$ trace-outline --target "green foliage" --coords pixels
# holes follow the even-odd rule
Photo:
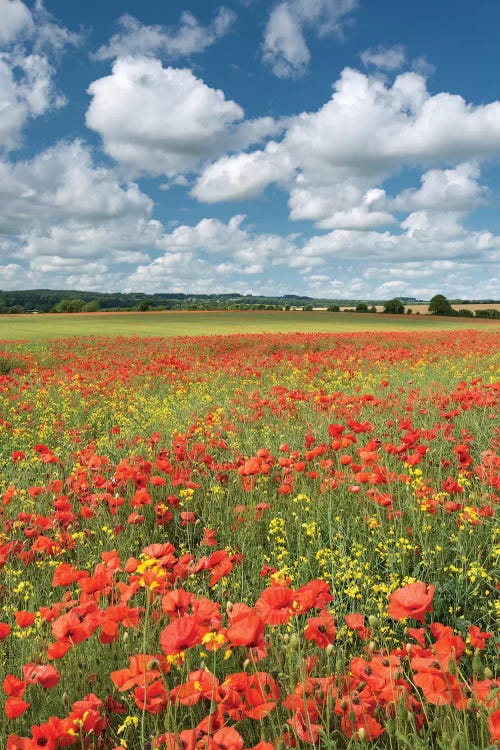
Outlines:
[[[475,309],[475,316],[479,318],[491,319],[496,320],[500,319],[500,311],[493,308],[489,309]]]
[[[98,300],[94,300],[85,304],[84,304],[81,311],[84,312],[97,312],[100,308],[100,304]]]
[[[456,315],[456,311],[452,307],[450,302],[444,295],[438,294],[433,297],[430,301],[429,306],[429,313],[435,315]]]
[[[60,313],[74,313],[82,311],[85,303],[82,299],[77,298],[73,299],[63,299],[57,304],[53,307],[53,312]]]
[[[355,312],[365,313],[369,312],[369,309],[367,304],[363,302],[362,303],[358,303],[355,308]]]
[[[385,303],[384,308],[384,313],[391,314],[404,314],[405,308],[403,302],[398,298],[394,298]]]

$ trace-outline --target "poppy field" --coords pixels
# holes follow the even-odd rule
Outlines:
[[[0,747],[10,750],[119,750],[253,750],[382,748],[476,750],[496,747],[500,740],[500,681],[498,662],[500,523],[500,330],[487,326],[468,330],[250,334],[180,337],[85,337],[32,342],[0,340]]]

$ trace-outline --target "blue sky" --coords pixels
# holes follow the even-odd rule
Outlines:
[[[67,288],[104,291],[301,293],[313,296],[387,299],[395,296],[500,298],[500,51],[497,41],[500,24],[500,3],[496,0],[404,3],[399,0],[234,0],[230,2],[126,1],[0,0],[0,289]]]

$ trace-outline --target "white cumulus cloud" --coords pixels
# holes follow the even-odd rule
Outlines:
[[[30,11],[21,0],[0,0],[0,45],[12,43],[20,37],[31,34],[34,29],[34,22]]]
[[[262,48],[263,61],[269,64],[275,75],[281,78],[296,77],[304,73],[310,60],[310,52],[305,39],[305,31],[310,31],[317,36],[322,37],[333,34],[340,34],[346,21],[357,6],[357,0],[286,0],[276,6],[271,13],[266,26]]]
[[[188,10],[182,13],[178,27],[165,27],[158,25],[145,25],[131,15],[122,15],[118,21],[120,31],[112,37],[107,45],[101,46],[93,56],[96,60],[103,60],[132,55],[137,56],[165,56],[169,58],[183,57],[202,52],[222,37],[227,34],[236,19],[236,13],[224,7],[219,7],[215,13],[212,22],[207,26],[203,26]]]
[[[142,57],[117,59],[110,75],[94,81],[89,88],[92,99],[86,115],[87,126],[101,134],[104,150],[117,161],[136,171],[156,175],[163,174],[172,177],[179,173],[192,170],[203,160],[225,152],[229,148],[241,148],[256,142],[276,130],[277,126],[272,118],[244,121],[244,110],[234,101],[226,99],[222,90],[211,88],[189,70],[163,66],[159,60]]]

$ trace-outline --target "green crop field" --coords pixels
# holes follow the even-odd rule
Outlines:
[[[498,328],[499,323],[494,321],[426,316],[397,316],[378,314],[341,313],[289,311],[216,311],[202,312],[173,311],[169,312],[24,315],[0,315],[0,339],[14,340],[18,339],[39,340],[59,337],[96,335],[111,336],[159,336],[164,337],[211,334],[252,333],[273,332],[278,333],[295,332],[376,331],[393,330],[410,331],[415,330],[483,328]]]

